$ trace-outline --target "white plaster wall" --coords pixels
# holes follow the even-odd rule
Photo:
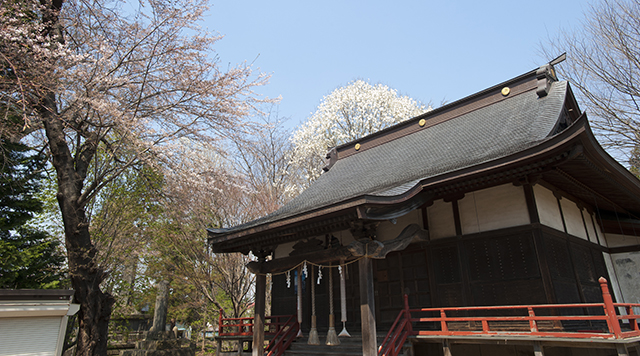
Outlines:
[[[629,252],[610,255],[613,268],[615,271],[615,277],[610,272],[612,280],[615,278],[616,284],[618,285],[622,295],[622,301],[629,303],[640,303],[640,252],[636,251],[637,252]]]
[[[589,213],[585,208],[582,212],[583,217],[587,228],[588,237],[589,241],[590,241],[597,244],[600,242],[599,241],[596,230],[594,228],[594,222],[592,214],[589,214]]]
[[[433,205],[427,208],[429,231],[430,239],[436,239],[455,236],[456,235],[452,204],[449,202],[445,202],[442,200],[434,201]]]
[[[582,218],[582,213],[576,204],[572,201],[566,198],[563,198],[559,201],[562,207],[562,211],[567,229],[567,233],[581,238],[585,240],[588,240],[586,232]]]
[[[587,222],[591,227],[595,226],[595,233],[598,238],[599,244],[606,247],[607,245],[605,233],[602,231],[600,226],[598,222],[598,216],[596,212],[590,214],[590,216],[591,220]]]
[[[534,185],[533,187],[536,204],[541,224],[548,226],[561,231],[564,231],[562,219],[558,205],[557,200],[552,191],[540,185]]]
[[[597,217],[595,213],[593,214],[592,215],[592,219],[595,224],[597,236],[599,237],[599,240],[601,245],[606,247],[607,245],[606,241],[606,237],[604,233],[601,228],[601,227],[598,223]]]
[[[611,255],[607,253],[603,252],[603,255],[608,274],[609,274],[610,282],[616,301],[620,302],[624,302],[624,298],[622,292],[618,283],[618,278],[616,274],[616,270],[614,267],[614,263]]]
[[[523,188],[512,184],[506,184],[465,194],[464,198],[458,202],[462,231],[463,234],[467,234],[523,225],[530,223],[529,215]]]
[[[395,225],[392,221],[385,221],[381,222],[377,229],[377,240],[384,241],[394,239],[398,236],[407,225],[412,224],[417,224],[422,227],[422,215],[420,209],[416,209],[396,219]]]
[[[631,236],[629,235],[624,235],[607,233],[605,234],[606,246],[610,248],[629,246],[632,246],[640,244],[640,237]]]
[[[453,208],[451,203],[446,203],[441,199],[433,202],[433,205],[427,208],[427,217],[429,224],[429,238],[432,240],[439,239],[446,237],[456,236],[456,227],[453,218]]]

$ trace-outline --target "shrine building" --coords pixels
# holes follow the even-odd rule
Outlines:
[[[587,116],[578,106],[569,82],[557,79],[552,62],[467,97],[330,150],[324,172],[309,188],[273,214],[235,227],[208,230],[208,241],[214,253],[250,252],[259,259],[247,266],[256,276],[256,302],[252,355],[264,355],[265,326],[265,291],[271,290],[271,315],[295,315],[302,335],[294,343],[306,343],[313,323],[323,345],[330,327],[360,336],[361,355],[396,354],[412,347],[414,355],[457,355],[512,354],[529,350],[532,355],[580,354],[589,355],[636,355],[640,336],[633,312],[635,305],[620,303],[640,303],[640,181],[601,147],[590,128]],[[382,338],[406,315],[404,326],[388,335],[402,339],[402,351],[383,352]],[[522,313],[509,309],[473,309],[490,306],[533,306]],[[524,321],[505,327],[511,320],[499,319],[521,314]],[[613,323],[602,318],[615,307],[618,317]],[[607,313],[605,289],[609,291],[614,304]],[[435,313],[412,311],[426,308],[440,308]],[[272,275],[272,286],[267,289],[266,274]],[[543,312],[538,305],[557,305]],[[421,313],[428,319],[410,319]],[[588,315],[599,315],[602,319],[587,319]],[[445,314],[459,319],[444,320]]]

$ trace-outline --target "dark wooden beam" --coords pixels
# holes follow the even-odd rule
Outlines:
[[[288,270],[298,265],[304,261],[312,262],[318,264],[342,260],[340,259],[348,260],[354,257],[347,247],[348,246],[341,246],[341,247],[322,250],[299,255],[280,258],[262,263],[256,262],[249,262],[246,267],[253,273],[259,274],[276,273]]]
[[[462,285],[463,296],[463,305],[474,305],[473,296],[471,288],[471,284],[469,275],[470,271],[470,265],[468,257],[468,253],[462,240],[458,239],[456,242],[456,244],[458,255],[458,261],[456,261],[459,266]]]
[[[557,201],[557,203],[560,214],[561,219],[563,224],[563,228],[565,233],[568,233],[567,226],[564,215],[561,202],[562,197],[558,192],[554,191],[554,196],[556,197]]]
[[[364,256],[376,259],[384,259],[389,252],[403,250],[415,239],[422,241],[428,241],[428,231],[424,230],[417,224],[408,224],[395,239],[381,242],[376,240],[366,239],[360,239],[351,243],[348,247],[353,256]]]
[[[253,344],[252,356],[264,356],[264,331],[265,315],[266,293],[266,274],[258,274],[256,277],[255,302],[255,306]]]
[[[608,249],[608,253],[613,254],[623,253],[640,251],[640,245],[631,245],[633,246],[629,246],[617,247]]]
[[[543,284],[547,304],[555,304],[557,301],[555,294],[552,280],[547,259],[546,250],[544,246],[543,239],[543,234],[540,228],[534,228],[532,232],[532,236],[535,250],[538,261],[538,266],[540,270],[540,273]]]
[[[288,270],[300,264],[305,260],[317,264],[347,260],[362,256],[381,259],[385,257],[389,252],[394,251],[403,250],[411,243],[414,238],[425,241],[428,240],[428,232],[422,229],[416,224],[409,224],[395,239],[382,242],[369,239],[363,239],[353,242],[349,245],[315,251],[287,257],[281,258],[266,262],[251,262],[247,264],[247,268],[253,273],[259,274],[276,273]],[[375,227],[372,228],[373,234],[375,234]]]
[[[458,201],[459,200],[455,199],[451,201],[454,220],[455,229],[457,237],[458,236],[462,236],[462,232],[461,221],[458,205]]]
[[[539,223],[540,221],[538,212],[537,208],[537,204],[535,200],[535,195],[533,190],[533,186],[530,184],[524,184],[523,187],[526,202],[531,224]]]

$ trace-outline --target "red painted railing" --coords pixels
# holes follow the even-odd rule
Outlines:
[[[223,318],[222,310],[219,315],[219,323],[218,328],[219,336],[231,336],[235,337],[246,336],[253,336],[254,317],[234,318]],[[278,315],[274,316],[265,316],[265,336],[271,336],[276,335],[281,329],[290,324],[289,320],[293,315]]]
[[[267,347],[265,348],[266,356],[276,356],[283,355],[285,351],[295,339],[299,330],[299,324],[295,315],[291,315],[284,324],[271,339]]]
[[[404,294],[404,307],[395,320],[390,329],[390,330],[383,341],[379,349],[379,355],[392,355],[397,356],[400,352],[409,335],[413,335],[413,330],[411,322],[410,323],[411,317],[408,301],[408,295]]]
[[[620,303],[613,303],[605,278],[599,278],[604,303],[500,306],[456,308],[458,307],[409,309],[407,295],[405,295],[404,306],[379,349],[379,356],[398,356],[408,336],[476,336],[493,335],[516,336],[556,337],[583,339],[589,338],[612,339],[622,339],[630,337],[640,336],[637,320],[640,316],[634,314],[633,308],[640,308],[640,304]],[[592,313],[596,310],[602,313],[597,315],[560,315],[563,311],[575,314],[575,310],[584,310],[588,307]],[[581,323],[575,331],[563,327],[563,323]],[[615,308],[624,308],[626,315],[618,315]],[[625,321],[629,324],[623,332],[620,321]],[[432,314],[437,316],[413,317],[417,315]],[[507,314],[524,314],[513,316],[495,316]],[[476,314],[481,316],[467,316]],[[602,325],[600,329],[598,323]]]
[[[295,315],[281,315],[277,316],[265,316],[265,328],[264,332],[265,338],[270,339],[268,346],[264,349],[268,356],[275,356],[282,355],[295,339],[299,329],[299,325]],[[254,318],[249,317],[241,318],[223,318],[222,309],[219,315],[218,335],[222,337],[239,338],[249,338],[253,336]]]

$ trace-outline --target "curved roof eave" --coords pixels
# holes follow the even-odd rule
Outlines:
[[[364,207],[376,209],[403,205],[424,193],[448,186],[454,186],[459,182],[467,182],[477,185],[482,177],[495,183],[498,176],[511,182],[516,175],[536,174],[550,166],[536,165],[536,162],[548,160],[547,164],[556,165],[576,157],[586,151],[595,152],[609,163],[615,162],[597,143],[589,127],[586,115],[583,115],[564,131],[520,152],[481,164],[417,181],[411,188],[405,190],[402,194],[390,196],[365,194],[345,201],[332,204],[321,208],[246,229],[225,234],[218,235],[210,230],[211,242],[224,244],[234,239],[234,245],[244,245],[241,241],[257,235],[263,235],[280,231],[313,219],[317,220],[334,215],[341,212],[350,211],[357,213],[360,218],[367,218]],[[463,183],[458,185],[460,193],[471,189],[471,185],[465,187]],[[640,196],[640,184],[636,184],[638,192]],[[438,194],[448,194],[444,189]],[[528,172],[526,165],[531,165]],[[513,173],[510,177],[509,171]]]
[[[281,242],[293,238],[305,226],[317,226],[329,222],[334,227],[348,228],[347,219],[384,219],[419,205],[434,197],[474,190],[483,185],[507,182],[514,177],[539,174],[546,170],[545,176],[553,175],[549,170],[560,165],[581,180],[580,172],[588,171],[578,158],[588,157],[587,162],[602,172],[599,183],[606,183],[609,189],[624,189],[635,197],[640,197],[640,182],[602,149],[595,138],[584,113],[568,127],[562,126],[564,110],[573,111],[570,116],[574,118],[580,113],[568,83],[555,81],[546,97],[536,97],[534,71],[480,92],[376,134],[363,138],[363,150],[356,154],[352,142],[340,147],[340,157],[331,171],[321,177],[322,182],[314,187],[312,196],[323,196],[320,200],[283,209],[254,221],[228,229],[208,229],[209,243],[222,250],[232,246],[238,251],[252,243],[259,243],[265,239]],[[378,166],[382,161],[385,166],[395,159],[389,152],[400,154],[414,154],[417,152],[401,150],[418,145],[431,145],[427,153],[440,161],[421,161],[439,164],[451,159],[450,146],[459,149],[454,145],[440,146],[444,142],[435,138],[460,132],[455,130],[469,131],[478,138],[477,144],[488,149],[486,134],[489,139],[499,140],[503,137],[509,141],[502,150],[468,159],[453,158],[459,165],[447,165],[427,170],[421,170],[412,176],[387,181],[372,179],[378,183],[356,191],[333,192],[332,198],[324,197],[328,191],[345,188],[342,182],[366,179],[380,173],[382,167],[386,175],[400,172],[398,168]],[[408,125],[417,125],[420,117],[428,118],[426,127],[431,127],[431,136],[424,136],[414,129],[400,137],[397,131],[406,129]],[[375,169],[363,170],[365,176],[349,174],[354,162],[364,166],[373,164]],[[511,97],[500,97],[500,87],[512,84]],[[477,121],[479,117],[497,117],[501,118]],[[468,151],[470,147],[463,147],[462,154]],[[464,138],[451,136],[459,142]],[[509,126],[514,124],[513,129],[503,130]]]
[[[640,180],[609,154],[601,147],[586,120],[586,114],[582,114],[585,118],[585,131],[581,136],[581,144],[584,150],[579,158],[557,169],[557,173],[570,177],[565,179],[565,184],[570,181],[579,186],[572,189],[582,189],[590,199],[585,199],[585,203],[592,205],[599,210],[609,210],[617,214],[627,214],[631,217],[640,218]],[[555,180],[558,186],[563,184]]]

